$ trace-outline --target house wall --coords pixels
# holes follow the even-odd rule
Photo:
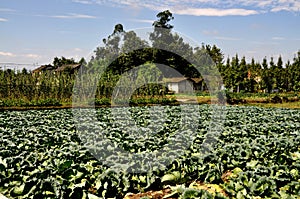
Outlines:
[[[185,80],[180,82],[179,83],[179,93],[192,93],[193,91],[193,86],[192,82],[188,81],[189,80]]]
[[[189,93],[193,92],[193,85],[190,81],[186,80],[179,82],[171,82],[167,83],[168,89],[175,92],[176,93]]]
[[[168,84],[167,82],[168,89],[175,92],[175,93],[179,93],[179,86],[177,82],[169,82]]]

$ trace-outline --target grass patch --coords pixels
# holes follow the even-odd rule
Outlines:
[[[285,108],[296,109],[300,109],[300,101],[296,102],[292,102],[276,103],[247,103],[243,105],[251,106],[255,106],[267,108]]]
[[[118,99],[112,104],[110,98],[103,97],[95,99],[85,104],[89,107],[98,106],[128,106],[140,106],[160,104],[163,105],[178,105],[182,103],[185,104],[206,104],[217,103],[219,95],[214,96],[210,96],[207,92],[202,92],[195,95],[189,94],[180,94],[160,96],[135,96],[128,99]],[[226,98],[227,104],[234,105],[244,105],[264,107],[289,108],[300,108],[300,93],[277,93],[273,94],[259,93],[232,93],[226,92]],[[73,104],[71,100],[67,101],[61,101],[57,99],[53,98],[49,98],[45,99],[33,100],[30,101],[26,99],[0,99],[0,109],[20,109],[53,108],[72,108],[74,104]]]

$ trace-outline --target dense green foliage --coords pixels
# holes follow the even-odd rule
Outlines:
[[[13,71],[8,69],[4,71],[0,71],[0,99],[1,101],[0,106],[22,106],[49,105],[58,105],[63,102],[70,101],[72,96],[73,87],[74,79],[74,75],[63,73],[55,74],[51,72],[48,72],[32,74],[25,70],[19,71]]]
[[[264,58],[262,63],[256,62],[253,58],[251,63],[246,63],[244,56],[240,61],[237,55],[231,59],[228,58],[225,64],[220,64],[219,69],[222,75],[224,83],[226,87],[234,92],[251,92],[249,93],[265,91],[268,93],[275,92],[299,92],[300,88],[299,84],[300,70],[300,50],[294,57],[292,64],[289,60],[284,66],[280,55],[276,64],[271,56],[269,64],[266,58]]]
[[[300,150],[299,146],[300,140],[300,110],[276,109],[266,109],[250,107],[227,107],[227,119],[216,136],[212,151],[203,155],[202,144],[208,132],[208,128],[211,118],[211,107],[206,105],[200,105],[198,114],[192,114],[199,122],[199,128],[194,130],[197,134],[191,146],[186,146],[185,152],[164,169],[152,168],[146,173],[140,173],[112,170],[98,161],[83,147],[79,137],[81,132],[75,129],[73,122],[71,110],[64,109],[58,110],[5,111],[0,113],[1,122],[0,127],[0,192],[10,198],[105,198],[114,197],[121,198],[128,192],[137,192],[149,190],[161,189],[163,185],[180,185],[181,198],[192,198],[196,197],[213,198],[225,198],[219,194],[214,194],[201,190],[196,190],[187,186],[195,180],[214,185],[219,185],[226,193],[228,197],[237,198],[297,198],[300,194]],[[172,141],[172,132],[179,128],[181,106],[165,106],[167,120],[162,125],[166,134],[155,134],[151,137],[134,139],[130,125],[126,128],[116,128],[124,124],[121,119],[116,121],[109,108],[97,109],[98,123],[102,129],[106,129],[103,133],[109,138],[114,145],[122,147],[126,150],[137,153],[154,150],[158,147],[164,147],[166,143]],[[132,107],[131,108],[117,108],[113,110],[122,113],[126,109],[130,109],[131,115],[138,125],[143,128],[155,126],[149,117],[148,107]],[[225,180],[221,177],[228,172],[233,173]],[[113,146],[98,148],[109,152]],[[97,136],[94,136],[92,141],[97,145]],[[112,160],[117,157],[107,155]],[[162,114],[156,111],[157,116]]]
[[[173,27],[170,23],[174,18],[171,12],[167,10],[157,14],[157,19],[153,24],[153,32],[151,32],[147,41],[141,38],[133,31],[125,31],[122,24],[117,24],[112,34],[103,40],[103,45],[96,48],[90,61],[87,63],[83,58],[77,62],[73,59],[62,58],[55,57],[51,66],[53,70],[49,70],[45,72],[28,72],[25,68],[21,71],[14,71],[10,69],[4,70],[0,70],[0,97],[1,101],[0,106],[22,106],[43,105],[45,101],[51,102],[51,100],[55,99],[53,104],[45,103],[49,105],[55,105],[65,103],[70,103],[72,98],[74,81],[76,75],[67,70],[60,72],[54,72],[55,69],[65,65],[78,63],[82,65],[81,70],[93,75],[86,80],[91,80],[95,78],[93,73],[101,71],[107,65],[103,75],[97,85],[98,87],[95,96],[98,101],[102,98],[111,98],[112,93],[121,75],[135,67],[146,64],[150,69],[154,63],[163,64],[172,68],[179,72],[184,76],[189,77],[201,77],[204,75],[212,76],[210,69],[201,60],[205,52],[215,63],[223,79],[223,83],[227,90],[235,93],[280,92],[300,92],[300,50],[295,56],[293,60],[284,64],[281,57],[279,57],[276,64],[272,57],[269,63],[266,57],[261,63],[252,59],[251,63],[247,63],[245,57],[239,58],[238,55],[225,61],[222,51],[216,45],[204,45],[194,48],[181,37],[172,32]],[[135,93],[138,96],[156,95],[160,96],[164,92],[160,92],[161,89],[154,85],[141,89]],[[156,77],[156,80],[151,82],[158,82],[164,77],[170,77],[177,76],[167,69],[159,68],[165,74]],[[201,75],[187,59],[196,63],[202,63],[201,68]],[[95,86],[95,82],[88,81],[84,83],[86,87]],[[142,74],[142,76],[146,76],[150,74]],[[205,85],[201,88],[207,89]],[[133,48],[138,50],[131,51]]]

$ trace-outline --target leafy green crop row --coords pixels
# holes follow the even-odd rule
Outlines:
[[[0,193],[10,198],[122,198],[128,192],[140,192],[149,190],[162,189],[164,185],[181,186],[178,197],[185,198],[259,198],[297,198],[300,194],[300,111],[284,109],[266,109],[250,107],[227,107],[227,118],[216,134],[208,135],[210,125],[218,125],[218,120],[211,121],[211,107],[207,105],[201,105],[198,112],[190,114],[191,121],[196,118],[198,122],[195,131],[195,136],[191,145],[182,143],[182,148],[186,148],[182,154],[174,154],[175,160],[170,155],[170,164],[152,167],[143,173],[135,172],[134,168],[130,172],[108,167],[106,163],[119,162],[120,158],[113,153],[117,147],[136,154],[155,151],[175,142],[173,138],[174,132],[184,127],[180,126],[182,106],[164,106],[163,113],[157,110],[155,115],[149,112],[149,107],[113,108],[115,109],[103,108],[96,109],[97,120],[91,129],[76,129],[73,119],[73,115],[71,109],[51,110],[6,111],[0,112]],[[203,190],[197,190],[188,186],[194,181],[198,181],[220,187],[227,195],[213,194]],[[127,110],[141,132],[132,132],[131,125],[126,125],[128,121],[117,115]],[[209,135],[213,137],[212,150],[204,154],[202,144]],[[104,135],[113,144],[107,145],[98,138]],[[82,146],[93,146],[97,151],[99,161],[93,155],[92,148]],[[102,131],[93,131],[92,137],[86,137],[85,131],[91,132],[97,128]],[[182,131],[182,138],[189,133]],[[126,161],[130,164],[130,155]],[[230,174],[225,179],[224,174]],[[100,160],[105,157],[105,161]]]

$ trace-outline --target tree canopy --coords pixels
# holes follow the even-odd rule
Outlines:
[[[215,45],[204,44],[200,47],[194,48],[181,37],[171,31],[174,27],[170,22],[175,19],[173,15],[169,10],[165,10],[156,15],[157,19],[152,25],[154,29],[150,34],[149,39],[150,43],[142,39],[133,31],[126,32],[121,24],[116,25],[112,34],[106,39],[104,39],[104,47],[98,47],[95,51],[95,60],[114,60],[110,68],[112,73],[120,74],[136,66],[146,63],[160,63],[171,67],[180,72],[183,76],[190,77],[198,77],[202,75],[197,72],[191,63],[184,58],[190,58],[199,61],[204,52],[211,58],[218,69],[223,79],[224,86],[229,90],[236,92],[253,92],[264,91],[268,92],[281,91],[293,91],[300,90],[299,79],[300,74],[299,69],[300,55],[299,51],[291,64],[289,60],[284,66],[281,55],[276,62],[272,56],[269,61],[265,57],[261,63],[252,59],[251,63],[247,63],[245,57],[239,57],[237,53],[232,59],[228,57],[225,62],[223,52]],[[202,72],[206,73],[210,69],[203,66]],[[132,49],[136,49],[138,46],[139,50],[129,51]],[[172,52],[180,52],[175,54]],[[167,70],[164,74],[168,74]]]

